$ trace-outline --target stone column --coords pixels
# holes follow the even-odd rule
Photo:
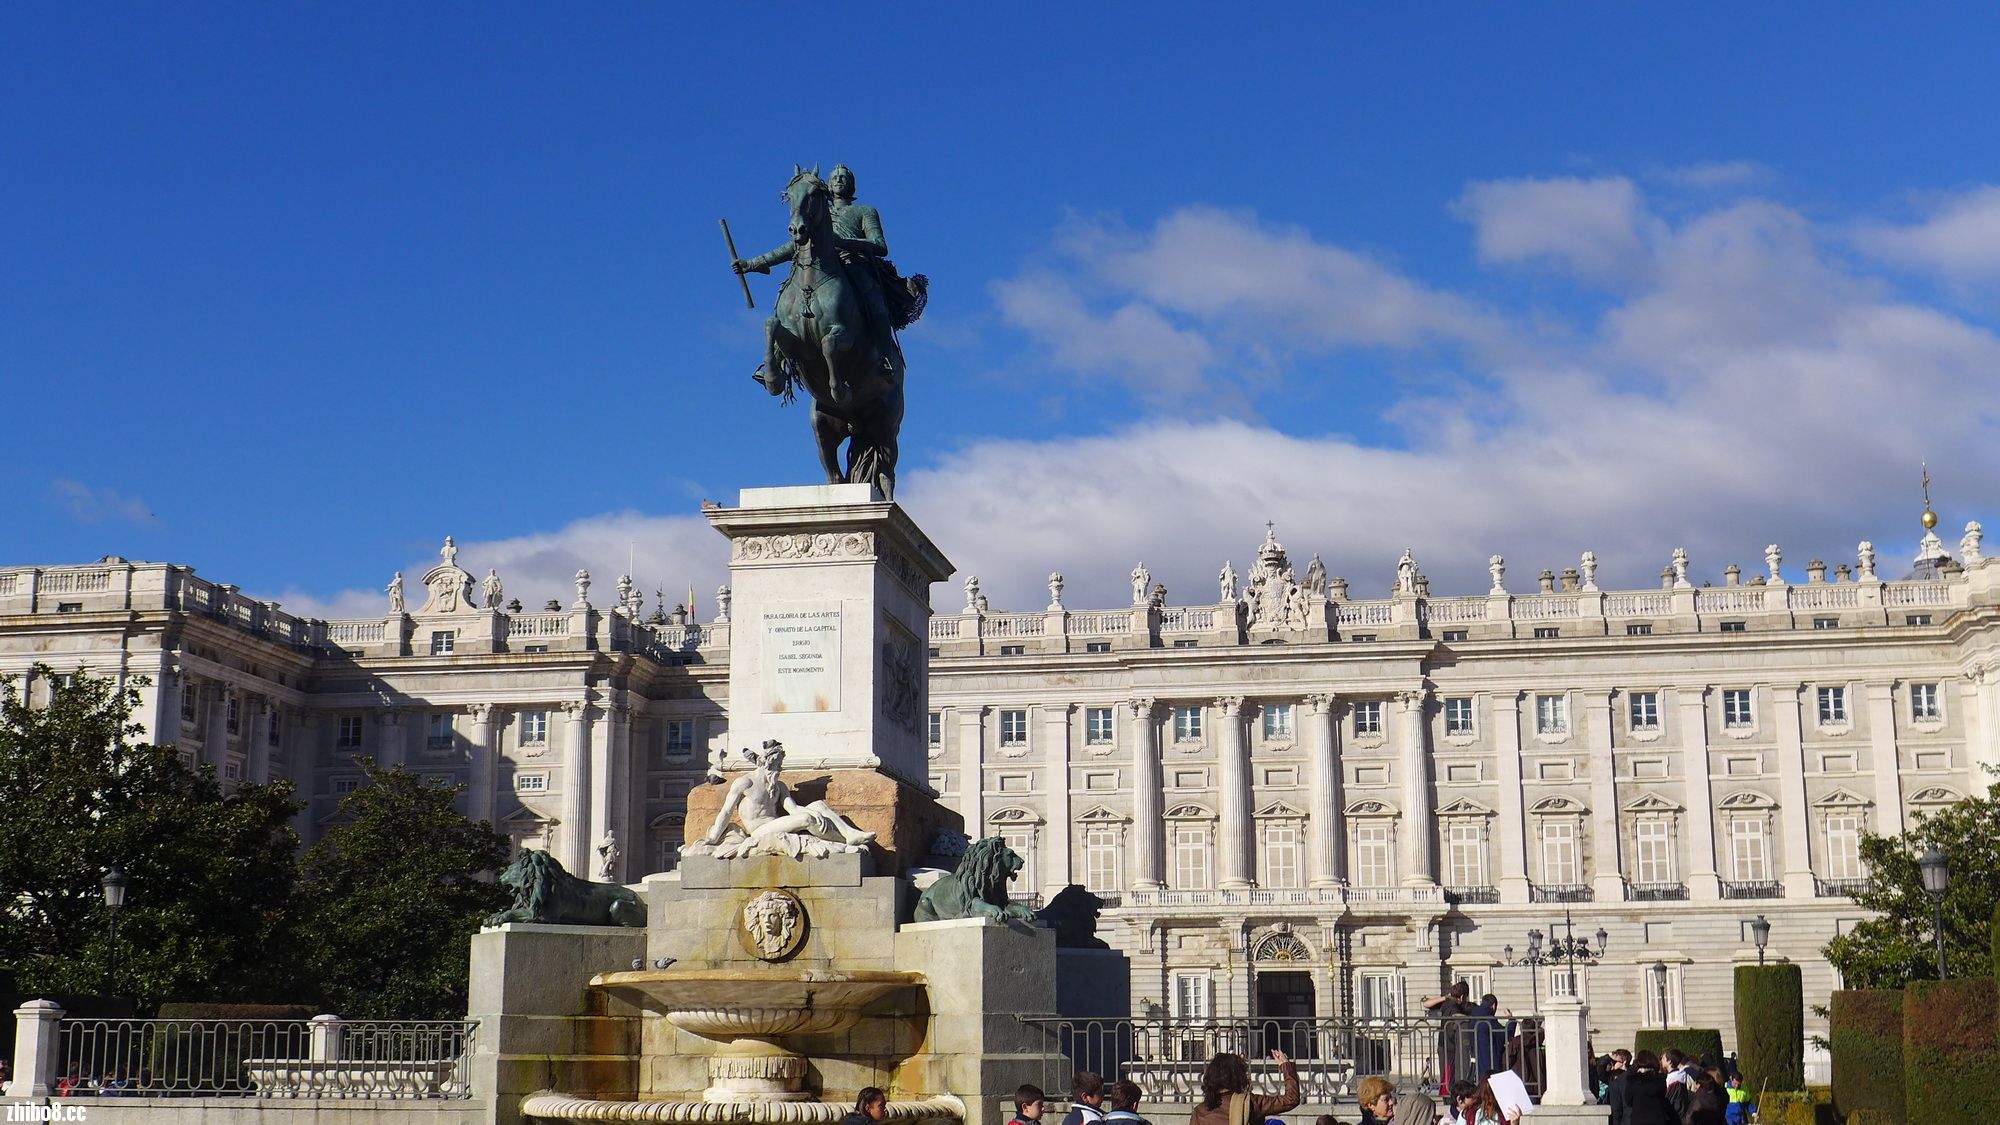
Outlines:
[[[1498,788],[1496,818],[1498,877],[1496,884],[1502,903],[1528,903],[1531,896],[1527,872],[1526,839],[1527,829],[1523,783],[1521,693],[1507,690],[1492,697],[1493,723],[1496,739],[1496,760]]]
[[[1885,836],[1899,835],[1904,827],[1896,712],[1893,683],[1871,683],[1862,686],[1866,700],[1875,786],[1876,822],[1868,826],[1870,830]]]
[[[1719,901],[1720,889],[1716,866],[1716,845],[1705,702],[1710,689],[1704,686],[1676,688],[1675,695],[1681,714],[1679,726],[1683,742],[1682,768],[1687,816],[1687,883],[1691,899],[1697,901]]]
[[[1133,772],[1133,865],[1131,885],[1136,890],[1159,890],[1164,888],[1164,869],[1163,812],[1164,790],[1160,757],[1160,731],[1155,702],[1152,698],[1136,698],[1127,702],[1132,719]]]
[[[1335,753],[1334,696],[1322,693],[1310,695],[1303,700],[1304,728],[1301,734],[1306,754],[1309,789],[1309,807],[1306,828],[1308,884],[1314,887],[1339,886],[1345,880],[1341,852],[1343,828],[1340,822],[1340,783],[1339,766]]]
[[[473,721],[471,740],[472,761],[468,789],[467,816],[476,821],[492,822],[496,819],[497,799],[497,731],[500,724],[494,724],[494,705],[490,703],[476,703],[468,706],[467,711]]]
[[[1974,778],[1980,777],[1979,768],[1985,766],[2000,767],[2000,669],[1989,663],[1976,668],[1971,680],[1961,692],[1960,702],[1967,705],[1967,715],[1963,720],[1967,735],[1969,763],[1975,768]]]
[[[275,719],[272,701],[261,697],[249,697],[245,705],[251,710],[245,746],[246,780],[253,784],[267,784],[270,779],[270,753],[269,731]]]
[[[958,708],[960,761],[959,806],[967,835],[975,840],[985,837],[983,766],[985,743],[985,720],[991,709],[983,705],[971,705]]]
[[[550,848],[568,871],[582,878],[588,878],[587,858],[593,842],[589,835],[590,827],[590,706],[582,700],[571,700],[559,705],[566,715],[567,743],[564,759],[564,787],[561,822],[558,838],[560,846]]]
[[[1802,704],[1805,689],[1796,684],[1772,686],[1773,704],[1776,721],[1776,748],[1779,783],[1778,809],[1781,822],[1783,860],[1781,880],[1787,897],[1814,898],[1816,890],[1812,869],[1802,730]]]
[[[1040,716],[1043,723],[1044,777],[1047,823],[1043,842],[1045,861],[1041,868],[1044,901],[1051,899],[1071,882],[1071,848],[1072,820],[1069,777],[1071,704],[1056,704],[1040,707]]]
[[[64,1013],[62,1008],[52,1000],[30,1000],[14,1011],[16,1018],[13,1072],[15,1076],[7,1085],[5,1093],[12,1098],[47,1098],[53,1096],[58,1062],[58,1022]]]
[[[1590,774],[1591,838],[1580,853],[1592,863],[1593,896],[1597,902],[1615,902],[1625,898],[1625,882],[1622,869],[1613,745],[1615,706],[1613,693],[1606,692],[1586,697],[1587,752]]]
[[[384,770],[405,763],[410,759],[407,744],[407,731],[410,726],[419,724],[405,723],[404,709],[391,706],[382,710],[378,731],[377,762]]]
[[[1429,885],[1435,882],[1433,871],[1434,836],[1433,795],[1426,701],[1427,692],[1421,689],[1398,693],[1399,725],[1403,747],[1403,881],[1407,885]]]
[[[1255,876],[1250,767],[1243,713],[1243,697],[1221,697],[1214,701],[1218,730],[1217,749],[1220,773],[1218,863],[1218,886],[1223,889],[1245,888],[1255,885]]]
[[[615,697],[597,711],[592,735],[591,766],[590,829],[584,845],[586,867],[578,873],[593,880],[599,879],[597,848],[608,832],[616,832],[621,851],[628,849],[616,797],[624,792],[629,776],[625,753],[629,748],[629,711],[622,699]],[[613,870],[612,877],[616,881],[620,872]]]
[[[226,761],[228,736],[226,702],[228,691],[226,685],[217,684],[211,693],[208,705],[201,757],[201,761],[214,766],[219,777],[222,773]]]

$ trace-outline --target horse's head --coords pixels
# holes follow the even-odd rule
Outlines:
[[[817,233],[830,227],[830,191],[819,175],[817,168],[808,169],[795,165],[795,172],[785,191],[785,196],[791,218],[789,229],[794,244],[810,241]]]

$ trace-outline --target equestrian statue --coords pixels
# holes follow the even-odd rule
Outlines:
[[[731,262],[735,274],[767,273],[777,264],[790,261],[790,273],[780,289],[774,314],[766,320],[765,360],[754,377],[771,394],[789,401],[802,386],[812,398],[810,420],[828,482],[873,482],[886,498],[893,498],[899,431],[904,411],[904,360],[897,333],[920,317],[927,299],[927,280],[922,274],[903,278],[887,258],[888,249],[877,210],[855,202],[855,178],[845,165],[836,165],[825,182],[814,169],[796,166],[784,195],[790,214],[790,241],[766,254]],[[844,467],[840,455],[841,442],[847,443]]]

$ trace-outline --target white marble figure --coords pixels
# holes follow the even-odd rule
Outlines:
[[[1689,578],[1689,552],[1684,548],[1675,548],[1672,555],[1672,565],[1674,576],[1674,587],[1678,589],[1686,589],[1691,588],[1691,582]]]
[[[1579,570],[1581,577],[1581,590],[1588,592],[1595,592],[1597,588],[1595,580],[1597,565],[1597,559],[1593,551],[1585,550],[1580,557]]]
[[[726,858],[768,854],[802,858],[823,858],[829,855],[862,851],[876,836],[860,830],[821,800],[802,805],[795,801],[780,776],[786,752],[777,740],[767,740],[761,752],[746,749],[742,753],[754,768],[731,783],[708,834],[686,852]]]
[[[1766,547],[1764,555],[1769,574],[1769,582],[1775,585],[1783,583],[1780,573],[1780,567],[1782,556],[1779,546],[1774,543]]]
[[[615,882],[618,862],[623,853],[617,841],[615,829],[607,829],[605,834],[598,843],[595,850],[598,856],[597,879],[602,882]]]
[[[1230,561],[1226,561],[1218,575],[1219,591],[1219,603],[1225,605],[1233,603],[1237,600],[1238,592],[1238,577]]]
[[[1050,596],[1050,601],[1047,609],[1051,612],[1058,612],[1063,610],[1062,595],[1064,587],[1064,578],[1059,572],[1052,572],[1049,576],[1047,583]]]
[[[1148,595],[1151,584],[1151,576],[1142,561],[1130,573],[1133,607],[1142,607],[1148,605]]]
[[[1982,548],[1983,532],[1982,525],[1976,521],[1966,523],[1964,534],[1960,542],[1961,563],[1970,566],[1983,560]]]
[[[716,596],[717,600],[718,610],[715,623],[724,625],[730,621],[731,605],[733,598],[733,592],[731,587],[725,585],[718,588]]]
[[[577,595],[573,608],[578,609],[589,609],[588,592],[591,585],[591,578],[587,569],[579,569],[576,573],[574,581]]]
[[[1413,595],[1417,593],[1417,570],[1412,550],[1407,547],[1397,564],[1396,592],[1400,594],[1409,594]]]
[[[1488,594],[1506,594],[1503,582],[1505,571],[1505,561],[1503,555],[1495,554],[1489,557],[1488,567],[1491,578],[1491,587]]]
[[[443,565],[449,567],[456,567],[456,559],[458,551],[452,536],[447,535],[440,550],[440,554],[444,561]]]
[[[1326,594],[1326,569],[1319,555],[1315,553],[1309,561],[1304,583],[1306,592],[1314,598],[1324,601]]]
[[[962,612],[966,614],[974,614],[979,612],[979,606],[982,595],[979,580],[976,574],[967,576],[963,584],[963,588],[965,596],[965,606]]]
[[[497,574],[497,570],[490,569],[488,574],[482,583],[484,607],[488,609],[499,609],[503,604],[503,585]]]
[[[616,605],[629,611],[634,590],[634,583],[630,575],[621,574],[615,583],[616,597]]]
[[[397,571],[388,585],[385,589],[389,596],[390,604],[390,612],[394,614],[401,614],[405,612],[406,606],[404,592],[404,580],[401,572]]]
[[[1858,579],[1871,581],[1876,579],[1875,569],[1876,557],[1875,550],[1871,541],[1861,541],[1858,545]]]

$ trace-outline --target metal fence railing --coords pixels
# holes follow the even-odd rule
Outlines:
[[[106,1096],[333,1098],[462,1098],[470,1095],[465,1064],[476,1021],[352,1021],[324,1018],[308,1021],[201,1019],[63,1019],[59,1021],[54,1085],[60,1094]]]
[[[1043,1086],[1056,1099],[1069,1089],[1072,1072],[1083,1070],[1136,1082],[1148,1104],[1191,1104],[1201,1099],[1200,1078],[1204,1063],[1218,1052],[1238,1053],[1250,1061],[1253,1089],[1274,1095],[1283,1087],[1279,1069],[1267,1056],[1274,1048],[1296,1060],[1304,1103],[1325,1105],[1352,1100],[1361,1078],[1382,1075],[1404,1090],[1438,1089],[1448,1077],[1477,1079],[1490,1070],[1512,1068],[1522,1076],[1532,1096],[1541,1096],[1547,1064],[1540,1016],[1507,1018],[1364,1018],[1352,1019],[1249,1017],[1196,1020],[1131,1018],[1079,1019],[1023,1017],[1023,1022],[1045,1036]]]

